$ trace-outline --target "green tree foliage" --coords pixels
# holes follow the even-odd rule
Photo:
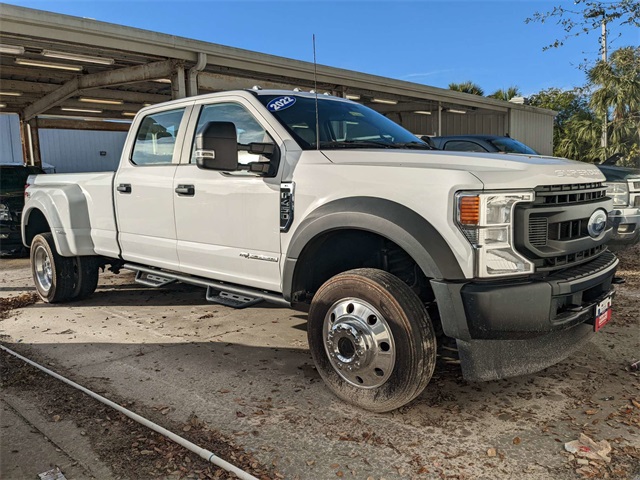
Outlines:
[[[532,17],[526,19],[525,23],[537,22],[541,23],[554,22],[561,27],[564,32],[564,36],[555,40],[543,49],[557,48],[563,45],[566,40],[581,35],[600,30],[603,19],[609,26],[622,26],[626,25],[640,27],[640,3],[636,0],[605,1],[583,0],[574,0],[554,7],[550,10],[545,12],[535,12]]]
[[[593,155],[593,143],[584,135],[590,122],[595,122],[595,117],[589,109],[589,98],[583,93],[582,89],[564,90],[556,88],[549,88],[531,96],[529,100],[532,106],[549,109],[558,112],[554,122],[554,132],[553,139],[554,155],[574,159],[587,159]],[[597,128],[597,123],[593,126]],[[582,134],[578,135],[579,130]]]
[[[521,96],[522,94],[517,86],[511,86],[506,89],[499,89],[486,97],[507,101],[511,100],[514,97]]]
[[[593,89],[589,105],[600,119],[607,118],[608,124],[609,146],[604,154],[609,156],[615,153],[620,153],[629,158],[632,151],[638,151],[638,145],[640,141],[640,47],[624,47],[613,52],[607,62],[601,61],[588,71],[588,80]]]
[[[484,90],[480,86],[470,81],[459,83],[449,83],[449,89],[451,90],[482,96],[484,95]]]
[[[530,97],[530,105],[558,111],[554,127],[554,155],[590,162],[603,160],[616,153],[621,153],[625,163],[631,164],[640,151],[640,47],[625,47],[613,52],[608,62],[600,62],[587,72],[588,85],[584,88],[565,91],[555,88],[546,89]],[[605,150],[601,145],[603,123],[606,114],[607,122],[608,146]]]

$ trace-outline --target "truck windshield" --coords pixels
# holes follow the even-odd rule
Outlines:
[[[427,144],[397,124],[372,109],[356,103],[329,99],[320,96],[317,100],[320,149],[354,148],[406,148],[431,149]],[[291,95],[258,95],[257,97],[289,132],[304,150],[317,149],[316,118],[316,98]]]
[[[524,144],[516,140],[506,137],[502,138],[497,138],[488,140],[491,144],[495,146],[500,152],[511,153],[534,155],[540,155],[536,151]]]

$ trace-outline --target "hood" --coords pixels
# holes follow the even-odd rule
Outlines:
[[[323,150],[322,153],[333,163],[349,165],[391,166],[396,167],[437,169],[467,171],[483,182],[486,189],[523,188],[534,188],[541,185],[549,185],[598,182],[605,181],[604,175],[594,165],[550,156],[494,153],[477,153],[418,150],[343,149],[341,150]]]
[[[623,167],[604,165],[598,165],[597,167],[602,171],[608,181],[614,182],[617,181],[623,181],[640,179],[640,169],[627,167]]]

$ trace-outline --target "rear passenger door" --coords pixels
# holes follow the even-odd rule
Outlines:
[[[173,205],[173,180],[179,160],[179,155],[184,138],[184,132],[191,108],[189,104],[179,105],[171,109],[148,114],[131,126],[136,130],[135,136],[129,136],[123,152],[128,152],[128,158],[122,158],[114,183],[114,195],[118,226],[118,236],[123,258],[130,261],[174,270],[178,269],[177,243]]]

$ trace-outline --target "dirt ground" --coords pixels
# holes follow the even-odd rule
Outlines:
[[[306,346],[305,315],[265,304],[248,310],[234,310],[205,302],[203,290],[176,284],[156,291],[136,285],[131,274],[102,274],[98,291],[90,299],[62,306],[35,302],[27,259],[0,260],[0,340],[7,346],[179,434],[260,478],[340,478],[385,479],[406,478],[511,479],[640,478],[640,372],[630,366],[640,359],[640,246],[620,253],[619,275],[627,279],[615,298],[613,319],[592,341],[563,362],[534,375],[483,383],[465,382],[457,366],[441,362],[428,388],[409,405],[388,414],[372,414],[342,403],[327,391],[315,370]],[[68,478],[229,478],[228,474],[96,401],[2,352],[0,359],[2,417],[0,428],[0,478],[36,478],[37,474],[58,464]],[[581,433],[611,445],[610,462],[586,460],[565,450],[565,443],[578,439]],[[41,444],[35,457],[30,449]]]

